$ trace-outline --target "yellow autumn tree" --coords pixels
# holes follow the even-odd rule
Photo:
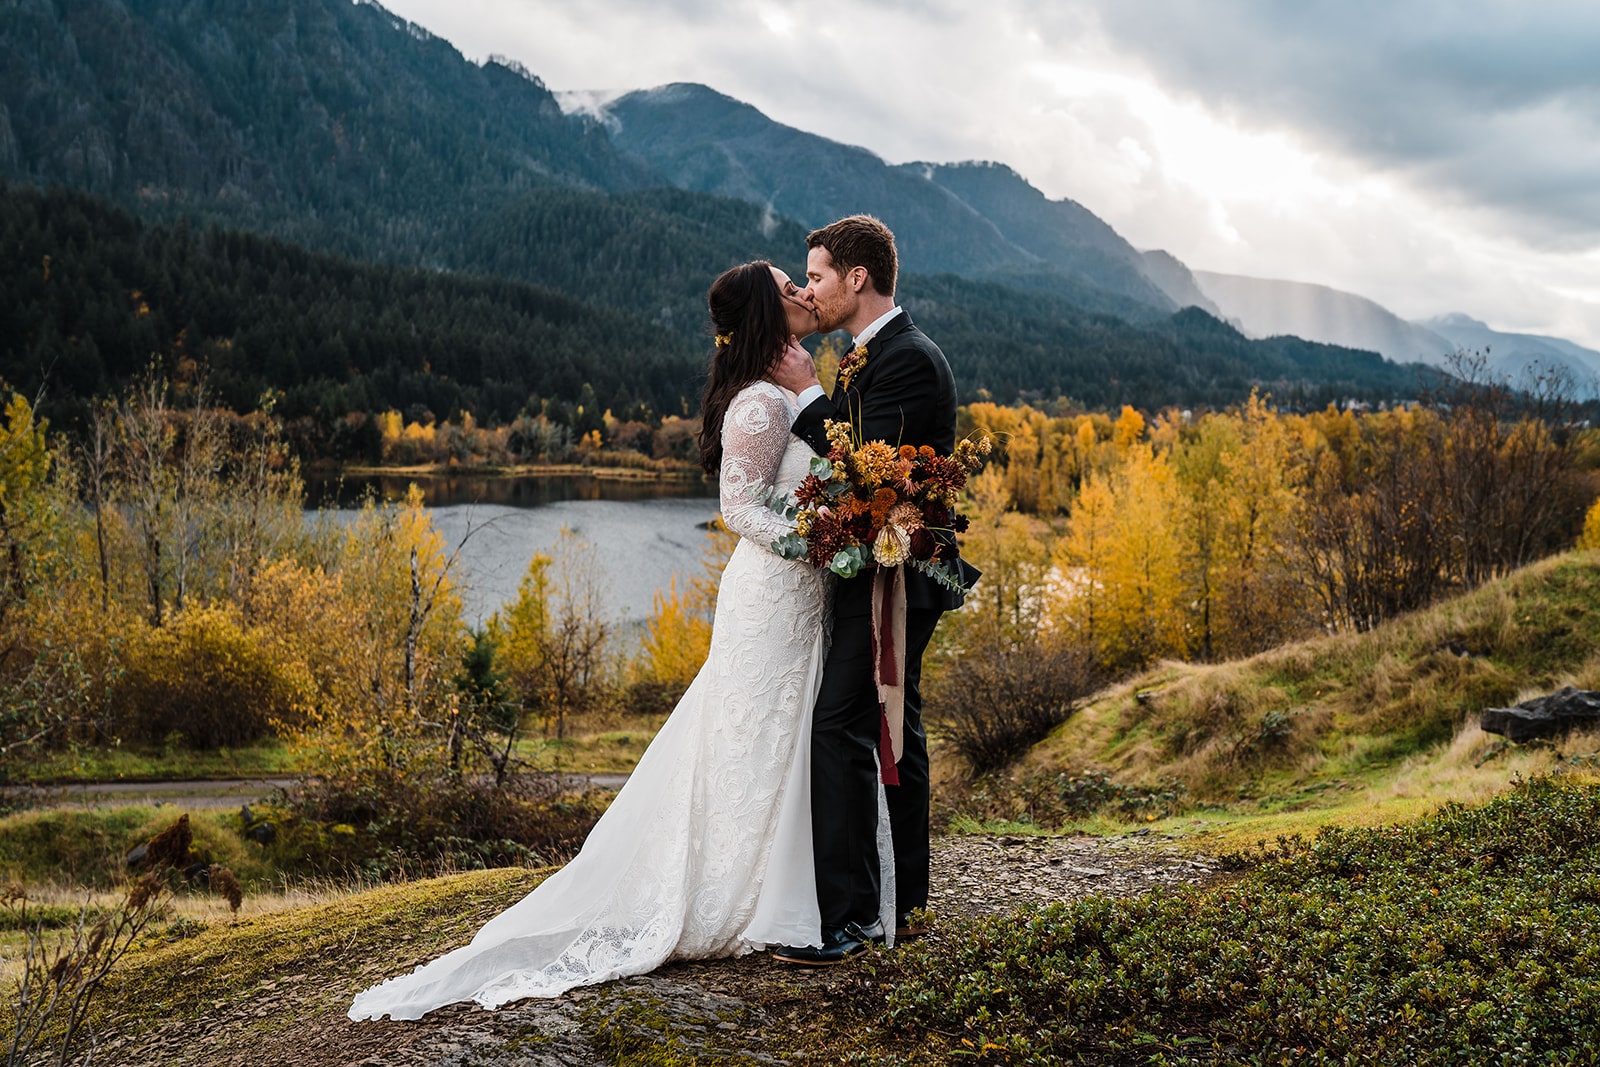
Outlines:
[[[709,652],[712,626],[709,620],[694,610],[692,591],[680,592],[674,575],[667,590],[654,593],[652,615],[646,622],[642,644],[643,672],[650,681],[670,692],[680,694],[688,687],[704,663]]]
[[[1071,510],[1066,535],[1057,542],[1052,552],[1056,591],[1053,614],[1077,640],[1099,652],[1106,615],[1107,584],[1114,533],[1116,504],[1106,477],[1090,476],[1082,482]]]
[[[1188,599],[1193,652],[1205,659],[1247,654],[1275,643],[1304,626],[1304,597],[1287,552],[1300,500],[1294,488],[1297,441],[1290,428],[1255,393],[1241,410],[1209,415],[1180,436],[1173,458],[1179,490],[1179,528],[1183,546],[1183,575]]]
[[[1050,550],[1037,532],[1044,524],[1013,511],[1006,473],[990,467],[969,482],[971,501],[968,511],[969,529],[962,539],[962,554],[982,572],[982,579],[968,596],[968,608],[957,616],[963,626],[977,626],[1013,645],[1035,637],[1043,621],[1050,570]]]
[[[612,670],[610,655],[611,626],[604,609],[603,570],[594,549],[571,531],[563,529],[552,555],[535,555],[519,587],[518,598],[501,613],[495,628],[507,677],[528,710],[538,713],[559,740],[565,738],[570,718],[609,702]]]
[[[1107,624],[1103,643],[1109,662],[1127,665],[1147,663],[1162,657],[1186,654],[1179,539],[1176,527],[1176,484],[1168,455],[1155,453],[1148,445],[1134,445],[1113,484],[1117,504],[1108,577]]]
[[[0,425],[0,616],[25,593],[30,545],[39,531],[39,523],[45,517],[39,514],[40,492],[51,470],[51,455],[45,440],[45,426],[36,419],[32,404],[19,393],[13,393],[5,407],[4,420]]]
[[[844,351],[844,343],[837,335],[829,335],[822,340],[814,357],[816,363],[819,382],[830,395],[837,379],[838,366]]]
[[[1266,405],[1265,400],[1253,392],[1243,409],[1234,417],[1238,427],[1238,446],[1220,457],[1225,472],[1222,519],[1222,566],[1219,578],[1219,621],[1225,640],[1217,651],[1223,655],[1250,654],[1281,642],[1305,625],[1303,587],[1293,573],[1288,551],[1300,501],[1294,485],[1296,461],[1293,441],[1287,427]]]
[[[451,685],[467,640],[454,574],[455,552],[434,527],[419,489],[413,485],[402,503],[382,504],[369,500],[347,523],[326,523],[315,533],[311,566],[298,574],[279,575],[280,582],[300,577],[309,585],[337,592],[337,619],[321,618],[323,640],[336,646],[311,650],[311,670],[337,673],[339,698],[309,710],[300,741],[311,748],[324,773],[355,781],[371,774],[406,774],[444,763],[450,758],[457,710]],[[280,609],[296,605],[303,611],[310,600],[301,594],[281,594]],[[310,630],[319,613],[311,613],[304,624]]]
[[[1208,416],[1182,438],[1173,455],[1180,495],[1179,519],[1183,548],[1183,573],[1192,606],[1191,627],[1195,652],[1203,659],[1213,659],[1218,643],[1216,633],[1219,623],[1217,605],[1228,553],[1223,543],[1228,510],[1227,485],[1230,470],[1222,457],[1239,446],[1236,420],[1221,416]]]
[[[1164,656],[1181,655],[1186,651],[1180,540],[1176,527],[1177,487],[1170,459],[1147,446],[1135,443],[1104,485],[1097,480],[1086,483],[1071,519],[1067,537],[1058,558],[1077,568],[1064,607],[1074,626],[1092,642],[1103,666],[1116,669],[1134,668]]]
[[[1582,532],[1578,540],[1576,547],[1581,550],[1591,550],[1600,549],[1600,498],[1587,511]]]
[[[1118,417],[1113,425],[1112,440],[1119,454],[1126,454],[1144,439],[1146,424],[1142,415],[1130,406],[1124,405]]]
[[[1043,496],[1040,463],[1041,450],[1038,429],[1031,419],[1021,422],[1005,444],[1005,487],[1014,505],[1018,510],[1028,513],[1038,513]]]

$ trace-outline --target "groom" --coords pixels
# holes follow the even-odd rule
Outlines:
[[[808,234],[807,279],[821,334],[842,328],[853,333],[852,351],[865,346],[865,361],[827,397],[807,356],[793,345],[773,376],[779,385],[799,395],[800,410],[791,430],[821,456],[829,452],[824,420],[852,420],[857,440],[931,447],[948,456],[955,444],[956,396],[952,375],[941,351],[894,301],[898,259],[892,233],[876,218],[858,214]],[[774,958],[814,966],[835,963],[883,937],[876,835],[878,772],[874,757],[880,742],[880,708],[873,672],[871,640],[872,577],[870,571],[836,584],[832,641],[814,714],[811,795],[816,878],[822,924],[822,947],[780,948]],[[942,612],[960,606],[961,597],[908,566],[903,753],[897,766],[900,785],[885,786],[894,846],[897,936],[912,936],[908,914],[926,906],[929,880],[929,761],[921,717],[920,660]]]

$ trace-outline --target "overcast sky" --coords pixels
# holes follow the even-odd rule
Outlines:
[[[1166,248],[1193,268],[1320,283],[1368,296],[1410,319],[1463,310],[1499,329],[1556,334],[1600,349],[1600,3],[1531,0],[862,0],[816,6],[737,0],[384,0],[386,7],[452,42],[471,59],[503,54],[522,63],[554,90],[623,90],[693,80],[750,103],[778,121],[869,149],[890,162],[989,159],[1007,163],[1053,198],[1071,197],[1102,217],[1139,248]]]

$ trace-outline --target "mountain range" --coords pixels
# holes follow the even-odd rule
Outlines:
[[[706,352],[703,293],[716,272],[743,259],[766,258],[797,269],[806,229],[853,211],[874,211],[895,229],[902,253],[901,300],[944,346],[964,394],[1102,404],[1227,403],[1260,386],[1295,404],[1415,396],[1419,370],[1384,359],[1365,333],[1329,344],[1321,328],[1260,329],[1169,253],[1137,250],[1080,203],[1049,198],[1001,163],[886,163],[871,152],[791,128],[707,87],[683,83],[611,97],[551,94],[535,75],[504,59],[473,64],[442,40],[376,5],[335,0],[16,0],[0,10],[0,172],[9,198],[30,187],[68,186],[130,211],[160,236],[176,225],[264,234],[290,243],[253,247],[259,259],[393,292],[407,287],[362,271],[450,271],[558,293],[616,325],[616,344],[593,339],[587,356],[560,345],[566,371],[545,381],[590,381],[601,403],[646,402],[660,410],[694,403],[694,381],[627,392],[612,374],[583,369],[637,360],[641,343],[684,367],[682,352]],[[0,371],[19,387],[41,376],[67,334],[0,335]],[[35,217],[60,203],[48,198],[23,204],[15,223],[47,243],[28,246],[58,257],[97,239]],[[353,368],[309,358],[293,361],[304,398],[332,397]],[[489,287],[476,296],[461,288],[449,299],[554,309],[548,298]],[[177,293],[162,320],[193,344],[209,328]],[[382,384],[405,377],[364,368],[359,403],[394,403]],[[132,288],[160,263],[136,258],[98,282]],[[366,263],[360,272],[306,266],[306,255]],[[483,383],[463,380],[428,395],[472,398]],[[92,331],[114,304],[99,302],[95,316],[67,316]],[[369,301],[346,301],[351,316],[378,314]],[[531,335],[524,358],[552,359]],[[5,321],[46,321],[22,307]],[[352,319],[347,332],[365,336],[373,327]],[[150,236],[164,250],[188,245]],[[490,316],[509,324],[521,311]]]
[[[1499,331],[1462,313],[1409,322],[1367,298],[1321,285],[1197,271],[1191,275],[1215,312],[1251,338],[1289,335],[1373,351],[1395,361],[1439,364],[1457,350],[1484,352],[1494,370],[1515,380],[1528,373],[1559,371],[1569,377],[1579,396],[1600,396],[1600,352],[1555,337]]]

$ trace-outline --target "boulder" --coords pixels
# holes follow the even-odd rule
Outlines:
[[[1507,708],[1490,708],[1482,712],[1480,726],[1483,731],[1498,734],[1518,743],[1536,739],[1558,737],[1574,730],[1600,726],[1600,692],[1580,690],[1568,685],[1553,693],[1526,701]]]

